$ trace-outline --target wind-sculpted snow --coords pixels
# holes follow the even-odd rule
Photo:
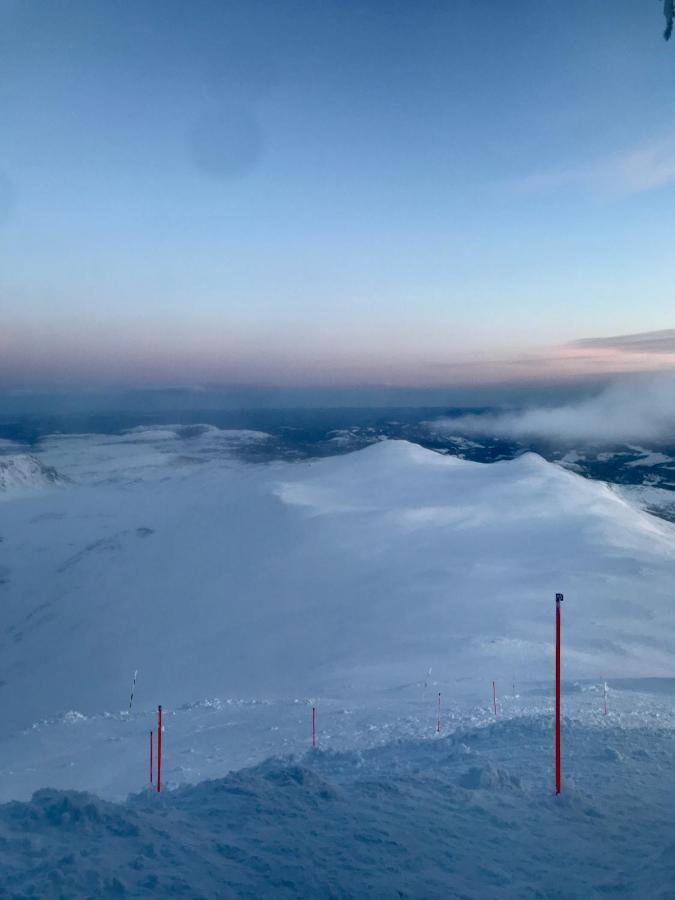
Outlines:
[[[311,751],[298,758],[270,759],[253,768],[160,795],[150,791],[134,795],[124,804],[113,804],[84,793],[41,790],[29,802],[0,805],[0,893],[6,898],[119,896],[256,897],[594,897],[609,894],[638,898],[671,897],[675,871],[672,837],[672,732],[565,722],[572,772],[559,799],[550,792],[550,716],[534,716],[468,729],[434,739],[402,739],[359,752]]]

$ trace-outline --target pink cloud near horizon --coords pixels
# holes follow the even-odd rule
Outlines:
[[[441,340],[429,341],[423,346],[412,337],[409,344],[375,344],[367,333],[361,341],[331,340],[331,335],[300,339],[290,349],[287,335],[282,341],[274,333],[241,335],[220,330],[202,333],[176,328],[160,330],[138,325],[138,329],[108,329],[85,330],[72,326],[59,331],[18,328],[0,330],[0,388],[50,384],[64,385],[120,383],[173,383],[183,381],[254,384],[353,386],[366,383],[406,387],[432,387],[542,380],[566,380],[584,377],[655,371],[675,367],[675,330],[605,338],[593,338],[551,347],[472,348],[444,347]]]

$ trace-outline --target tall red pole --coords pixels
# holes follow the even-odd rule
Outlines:
[[[441,692],[438,692],[438,699],[437,722],[437,727],[436,732],[440,734],[441,726]]]
[[[150,784],[154,783],[153,782],[153,732],[152,729],[149,733],[149,776]]]
[[[162,706],[158,705],[158,721],[157,744],[157,792],[161,792],[161,769],[162,747]]]
[[[555,763],[556,795],[561,793],[562,772],[561,757],[561,604],[563,601],[563,593],[556,593],[556,660],[555,664],[556,670],[556,709],[555,732]]]
[[[493,711],[495,716],[497,715],[496,698],[496,685],[494,680],[492,681],[493,697]]]
[[[607,684],[605,680],[604,685],[604,715],[608,715],[607,698]]]
[[[312,747],[315,748],[316,746],[316,708],[314,705],[312,708]]]

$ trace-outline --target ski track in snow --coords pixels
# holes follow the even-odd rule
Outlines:
[[[36,461],[11,462],[12,486],[0,508],[0,798],[0,816],[0,896],[15,898],[122,896],[253,897],[517,897],[675,897],[674,621],[675,527],[640,510],[630,493],[581,478],[530,454],[513,461],[486,465],[459,460],[396,441],[321,462],[249,466],[232,459],[233,444],[267,439],[259,433],[165,426],[114,436],[52,437],[36,451]],[[552,630],[555,590],[564,590],[564,791],[552,796]],[[148,787],[148,739],[159,701],[164,705],[164,791],[159,795]],[[309,750],[311,703],[317,705],[319,750]],[[123,709],[135,669],[140,670],[131,715]],[[498,679],[498,719],[491,710],[491,678]],[[437,692],[442,694],[442,731],[435,735]],[[603,715],[602,679],[609,678],[609,715]]]

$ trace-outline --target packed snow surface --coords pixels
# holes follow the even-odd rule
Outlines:
[[[160,896],[593,896],[613,892],[666,898],[675,879],[672,825],[673,692],[675,525],[647,513],[630,495],[530,455],[492,465],[469,462],[398,441],[380,442],[358,453],[312,462],[247,465],[233,457],[232,448],[269,439],[262,433],[167,425],[110,436],[53,436],[19,465],[54,473],[26,490],[4,490],[0,514],[0,800],[16,802],[0,807],[0,895],[9,897]],[[551,686],[554,592],[563,590],[566,778],[564,797],[551,797]],[[158,702],[165,708],[165,792],[148,792],[148,742]],[[319,748],[307,753],[312,706],[317,707]],[[128,698],[134,671],[139,670],[131,713]],[[491,680],[497,681],[497,717],[492,709]],[[604,716],[604,680],[610,683],[608,715]],[[436,733],[439,692],[442,728]]]

